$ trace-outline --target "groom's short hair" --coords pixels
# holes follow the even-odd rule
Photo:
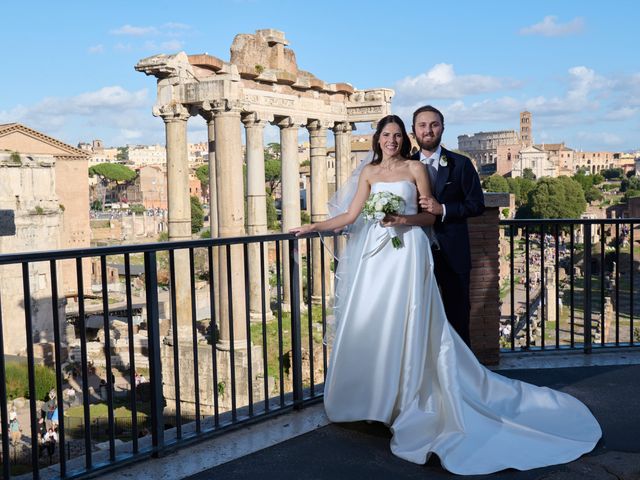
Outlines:
[[[420,113],[427,112],[431,112],[436,113],[439,117],[442,124],[444,127],[444,117],[441,111],[440,111],[436,108],[430,105],[426,105],[417,109],[413,114],[412,128],[414,129],[415,125],[416,118]]]

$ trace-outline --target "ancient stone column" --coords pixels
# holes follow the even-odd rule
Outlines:
[[[353,129],[352,124],[345,122],[340,123],[336,123],[333,129],[335,137],[335,155],[336,186],[336,190],[344,184],[350,174],[351,158],[351,133]]]
[[[244,198],[241,135],[240,104],[227,100],[220,100],[213,105],[216,146],[216,183],[218,203],[218,231],[220,237],[236,237],[245,235],[244,222]],[[231,257],[229,266],[226,247],[221,248],[219,255],[220,329],[219,348],[224,349],[229,347],[231,340],[231,324],[233,328],[234,348],[246,348],[246,319],[243,250],[242,245],[235,245],[230,248]]]
[[[345,122],[340,123],[336,123],[333,129],[335,137],[335,185],[336,191],[343,186],[350,174],[351,138],[352,124]],[[340,237],[337,243],[337,252],[334,252],[339,256],[344,250],[346,246],[346,238]]]
[[[311,173],[310,185],[311,189],[310,199],[311,203],[311,221],[314,223],[322,221],[327,218],[328,212],[327,206],[328,196],[327,163],[326,149],[327,137],[327,124],[318,120],[313,120],[306,126],[309,132]],[[313,279],[312,288],[312,300],[320,303],[322,295],[322,286],[323,280],[325,285],[325,296],[330,296],[329,279],[330,252],[325,250],[324,265],[324,280],[322,276],[321,251],[323,245],[319,239],[313,239],[312,244],[312,275]]]
[[[165,122],[166,138],[167,162],[168,224],[169,241],[183,241],[191,239],[191,217],[189,187],[189,172],[187,142],[187,121],[190,115],[188,109],[180,104],[173,103],[160,108],[160,115]],[[189,254],[187,250],[175,250],[175,276],[176,284],[171,286],[175,291],[176,297],[176,312],[179,337],[187,339],[191,339],[191,326],[190,265]]]
[[[208,143],[209,190],[209,225],[211,238],[215,238],[219,237],[218,226],[218,208],[216,170],[217,172],[216,161],[215,130],[214,113],[210,110],[200,112],[207,123]],[[216,322],[219,322],[220,316],[220,305],[219,290],[217,283],[219,278],[219,248],[215,246],[212,250],[213,271],[211,277],[214,281],[216,287],[214,293],[215,297],[214,302],[215,311],[211,312]]]
[[[243,116],[242,120],[245,126],[246,138],[247,192],[247,235],[262,235],[267,233],[266,193],[265,185],[264,144],[264,126],[274,118],[261,118],[257,113],[251,113]],[[268,317],[272,317],[269,298],[268,267],[267,259],[268,251],[265,244],[264,255],[264,275],[261,280],[260,251],[260,245],[256,243],[248,245],[249,261],[250,295],[250,314],[252,321],[261,321],[263,312],[262,305],[262,284],[264,284],[265,292],[265,312]]]
[[[558,303],[558,298],[556,294],[555,271],[553,266],[546,266],[544,274],[545,284],[545,292],[542,293],[545,295],[545,321],[550,322],[555,322]]]
[[[280,128],[282,173],[281,172],[282,210],[282,231],[286,233],[290,228],[301,225],[298,149],[298,129],[301,122],[296,122],[292,117],[284,117],[276,123]],[[289,274],[288,261],[289,251],[286,242],[283,249],[283,302],[282,308],[286,310],[290,308],[290,296],[291,280]]]

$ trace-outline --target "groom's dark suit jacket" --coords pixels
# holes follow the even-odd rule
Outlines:
[[[446,206],[446,214],[443,222],[442,216],[438,216],[434,225],[434,231],[441,250],[434,252],[434,273],[439,286],[446,314],[449,322],[467,345],[471,345],[469,328],[470,320],[470,276],[471,266],[470,245],[466,218],[479,215],[484,211],[484,197],[478,175],[470,159],[442,148],[440,160],[446,155],[447,165],[439,165],[433,193],[437,201]],[[411,158],[419,160],[419,152]]]
[[[446,156],[448,162],[446,166],[439,165],[433,195],[439,203],[446,205],[446,214],[444,223],[439,215],[434,226],[435,233],[444,257],[452,270],[464,274],[469,272],[471,268],[470,248],[467,222],[466,218],[481,215],[484,210],[484,197],[477,172],[470,159],[464,156],[442,148],[441,157]],[[411,158],[415,160],[420,160],[420,151]]]

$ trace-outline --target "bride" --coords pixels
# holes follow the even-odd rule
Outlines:
[[[428,234],[435,218],[430,214],[418,211],[418,196],[431,196],[427,172],[420,162],[408,160],[410,143],[402,120],[393,114],[380,120],[372,141],[373,159],[353,175],[352,186],[342,187],[339,197],[342,211],[326,221],[294,228],[291,232],[301,235],[309,232],[335,230],[351,224],[346,253],[341,256],[337,272],[334,337],[324,393],[325,409],[330,420],[340,422],[368,420],[384,422],[392,432],[391,449],[394,454],[411,462],[423,465],[434,452],[448,471],[462,475],[485,474],[508,468],[524,470],[568,462],[593,449],[601,435],[600,426],[584,404],[567,394],[503,377],[483,367],[448,322],[433,271],[433,261]],[[381,222],[366,222],[360,214],[370,194],[384,191],[401,196],[407,205],[403,215],[388,216]],[[402,246],[396,249],[391,242],[392,235],[401,237]],[[384,225],[394,225],[392,234]]]

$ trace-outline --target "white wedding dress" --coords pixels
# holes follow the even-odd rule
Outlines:
[[[601,436],[600,426],[584,404],[567,394],[503,377],[483,367],[448,323],[434,275],[429,241],[421,227],[405,227],[401,234],[403,248],[395,249],[386,230],[377,223],[366,226],[364,245],[352,275],[337,323],[324,392],[325,409],[330,421],[339,422],[368,420],[384,422],[392,431],[391,450],[397,456],[414,463],[424,464],[432,453],[437,454],[444,468],[456,474],[485,474],[508,468],[523,470],[568,462],[593,449]],[[405,213],[415,213],[417,209],[416,186],[409,181],[373,183],[372,193],[385,190],[403,196],[407,205]]]

